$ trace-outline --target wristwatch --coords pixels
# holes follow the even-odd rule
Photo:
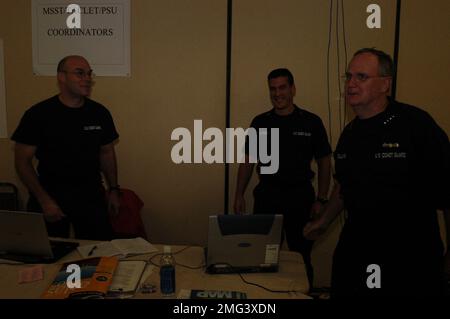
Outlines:
[[[316,201],[322,204],[323,204],[323,205],[328,203],[328,199],[321,197],[317,197]]]

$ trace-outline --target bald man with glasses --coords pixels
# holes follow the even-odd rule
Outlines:
[[[17,172],[30,193],[27,210],[37,212],[42,212],[46,220],[49,235],[55,237],[69,237],[72,223],[76,238],[83,239],[109,240],[113,237],[108,213],[117,214],[119,207],[119,188],[117,178],[117,165],[114,144],[118,136],[111,114],[104,106],[90,99],[94,74],[87,60],[80,56],[67,56],[60,61],[57,67],[58,94],[29,108],[25,113],[12,137],[15,142],[15,163]],[[108,196],[105,196],[105,190],[102,181],[102,172],[109,186]],[[35,156],[39,162],[35,171],[32,162]]]
[[[450,145],[447,135],[426,112],[416,107],[398,102],[389,97],[393,72],[393,64],[390,56],[379,50],[366,48],[357,51],[350,62],[346,74],[346,100],[357,116],[343,129],[334,154],[335,158],[336,182],[331,198],[320,218],[307,224],[304,230],[305,237],[315,239],[325,231],[337,215],[345,208],[347,212],[346,221],[333,257],[332,280],[332,297],[389,296],[445,296],[445,270],[449,269],[450,253],[445,254],[438,223],[437,210],[444,210],[447,230],[447,248],[450,237],[449,225],[450,189]]]

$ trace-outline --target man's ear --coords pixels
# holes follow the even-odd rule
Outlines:
[[[57,77],[58,83],[64,82],[65,78],[65,76],[64,72],[57,72]]]
[[[383,93],[388,93],[386,94],[390,95],[392,86],[392,77],[387,77],[383,79],[382,90]]]
[[[292,84],[291,88],[292,92],[292,95],[295,96],[296,94],[296,88],[295,84],[296,83]]]

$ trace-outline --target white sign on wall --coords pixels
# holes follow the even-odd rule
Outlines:
[[[32,29],[33,51],[33,70],[35,75],[55,75],[58,62],[67,55],[82,55],[88,60],[96,75],[109,76],[130,76],[130,0],[32,0]],[[74,21],[71,17],[75,15],[79,16],[80,28],[68,28],[77,25],[67,21]],[[81,9],[78,13],[74,10],[67,12],[67,8],[72,4],[76,4]]]
[[[7,138],[7,133],[6,110],[6,104],[5,83],[4,60],[3,45],[3,41],[4,40],[0,39],[0,138]]]

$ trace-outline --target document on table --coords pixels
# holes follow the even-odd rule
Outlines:
[[[119,239],[113,240],[109,242],[103,242],[96,244],[84,245],[77,248],[79,253],[81,254],[83,258],[91,257],[110,256],[118,256],[122,258],[134,255],[147,254],[158,251],[154,246],[144,239],[140,237],[132,239]]]
[[[115,270],[112,283],[109,289],[110,292],[123,293],[133,293],[137,289],[147,265],[146,261],[135,261],[127,260],[125,261],[120,261],[116,270]]]

